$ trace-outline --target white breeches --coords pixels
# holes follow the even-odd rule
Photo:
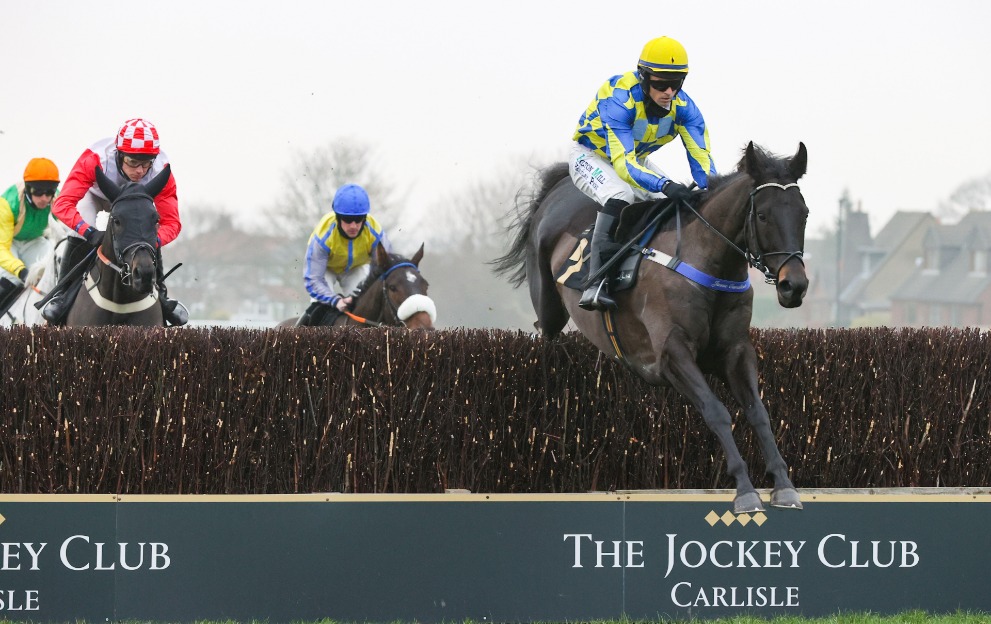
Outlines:
[[[54,245],[48,238],[43,236],[30,240],[12,240],[11,253],[25,264],[31,274],[37,271],[42,266],[49,261],[53,253]],[[4,269],[0,268],[0,276],[5,277],[15,283],[21,283],[17,277]]]
[[[84,196],[77,204],[76,208],[83,219],[89,224],[101,230],[106,228],[100,228],[97,224],[97,214],[102,211],[109,213],[111,207],[111,203],[98,196],[90,190]],[[81,238],[83,236],[69,229],[69,235]]]
[[[621,179],[611,164],[597,154],[578,143],[574,142],[568,163],[571,177],[577,187],[586,195],[602,206],[610,199],[619,199],[630,203],[666,197],[663,193],[652,193],[629,184]],[[648,159],[640,163],[657,174],[667,177],[661,169]]]
[[[371,267],[367,263],[360,266],[356,267],[339,275],[327,270],[325,274],[325,279],[328,285],[333,292],[341,294],[345,297],[352,296],[357,289],[370,273]]]

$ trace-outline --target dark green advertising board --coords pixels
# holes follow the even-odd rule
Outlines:
[[[311,620],[324,618],[355,621],[557,621],[613,618],[716,617],[743,613],[825,615],[843,611],[899,612],[913,607],[939,613],[960,609],[991,612],[985,572],[991,544],[991,495],[969,492],[803,493],[806,510],[732,515],[728,493],[626,493],[522,496],[471,494],[410,495],[194,496],[0,496],[0,617],[35,621],[98,620]]]

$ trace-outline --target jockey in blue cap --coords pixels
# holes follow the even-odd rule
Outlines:
[[[355,291],[370,273],[370,262],[376,246],[381,244],[387,252],[391,252],[391,245],[385,232],[375,218],[369,214],[370,202],[367,192],[360,185],[348,184],[338,189],[333,199],[331,212],[324,215],[311,234],[306,251],[304,270],[304,285],[313,303],[300,321],[300,325],[312,324],[316,325],[329,308],[342,312],[346,311],[352,303]]]

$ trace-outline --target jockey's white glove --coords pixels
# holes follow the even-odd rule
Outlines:
[[[45,262],[37,262],[28,268],[28,273],[24,281],[27,286],[32,287],[36,287],[44,275],[45,273]]]
[[[352,300],[352,297],[342,297],[336,302],[335,306],[338,310],[342,312],[346,312]]]

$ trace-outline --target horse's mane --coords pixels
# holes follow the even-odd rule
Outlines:
[[[760,168],[762,177],[766,179],[779,179],[786,178],[792,175],[789,169],[791,158],[776,155],[762,147],[754,145],[754,155]],[[742,150],[742,155],[734,171],[726,174],[709,177],[707,190],[711,193],[716,192],[725,186],[742,177],[749,175],[746,171],[746,146]]]
[[[521,286],[526,280],[525,256],[528,244],[528,238],[534,214],[551,190],[563,179],[569,177],[569,167],[567,162],[557,162],[539,171],[536,184],[527,193],[527,187],[523,187],[517,194],[515,200],[515,209],[509,216],[510,222],[506,230],[516,230],[516,235],[508,252],[504,255],[489,262],[494,267],[493,271],[497,274],[507,276],[508,281],[515,287]]]
[[[410,260],[398,254],[390,253],[388,256],[388,261],[385,266],[381,266],[376,262],[370,262],[371,269],[369,274],[361,284],[357,287],[356,291],[359,296],[366,291],[368,287],[381,277],[388,269],[402,262],[409,262]]]
[[[112,208],[115,206],[136,200],[142,200],[153,203],[154,199],[148,192],[144,185],[130,181],[127,181],[121,188],[120,193],[111,203]]]
[[[777,155],[762,147],[754,144],[753,152],[758,166],[764,179],[774,179],[778,180],[788,178],[793,178],[793,173],[789,170],[793,158]],[[746,165],[746,157],[747,147],[742,150],[743,154],[737,165],[737,171],[745,171]]]
[[[723,174],[711,177],[708,180],[707,192],[710,194],[716,192],[727,185],[745,175],[747,175],[739,171],[735,171],[728,174]]]

